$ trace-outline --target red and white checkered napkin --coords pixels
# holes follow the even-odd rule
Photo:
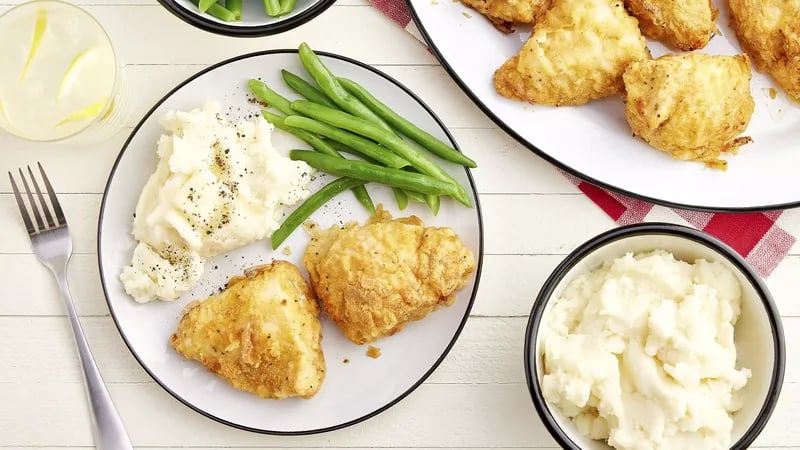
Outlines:
[[[673,209],[671,210],[692,226],[709,233],[724,241],[742,255],[758,272],[761,276],[766,277],[775,269],[788,253],[796,239],[775,223],[783,212],[777,211],[758,213],[711,213]],[[665,208],[610,192],[566,174],[565,176],[621,226],[645,221],[648,216],[662,216]],[[373,6],[423,43],[424,41],[412,20],[411,15],[404,0],[370,0]]]

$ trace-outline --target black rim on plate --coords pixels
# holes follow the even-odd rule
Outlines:
[[[501,119],[484,103],[478,97],[461,78],[449,63],[428,33],[421,20],[414,6],[414,0],[405,0],[414,22],[427,45],[450,76],[464,93],[470,98],[472,102],[500,128],[510,136],[537,155],[558,168],[578,178],[596,186],[633,198],[672,208],[714,212],[718,211],[729,212],[756,212],[770,210],[779,210],[800,207],[800,200],[778,204],[749,207],[721,207],[685,204],[670,201],[638,194],[606,182],[600,181],[577,170],[561,162],[521,136]]]
[[[559,426],[547,405],[538,382],[539,374],[536,365],[536,354],[535,341],[546,306],[556,287],[571,269],[585,257],[598,249],[621,239],[642,235],[667,235],[681,237],[701,244],[710,248],[733,264],[753,286],[762,302],[770,323],[773,345],[774,358],[770,383],[766,398],[758,413],[755,420],[743,435],[730,449],[735,450],[746,450],[763,429],[775,408],[783,383],[785,368],[785,345],[783,329],[777,308],[765,284],[742,257],[726,244],[703,232],[684,226],[666,223],[647,223],[630,225],[616,228],[596,236],[574,250],[558,265],[543,285],[534,302],[526,330],[524,349],[524,368],[529,391],[538,415],[554,439],[564,448],[574,450],[581,449]]]
[[[226,36],[241,37],[259,37],[272,35],[293,29],[310,21],[334,4],[336,0],[320,0],[301,12],[284,19],[278,18],[273,22],[260,25],[246,26],[223,23],[213,20],[197,12],[191,11],[179,4],[177,0],[156,0],[168,11],[188,24],[209,32]]]
[[[305,435],[333,431],[353,425],[373,417],[393,406],[406,397],[422,384],[438,367],[453,347],[469,317],[477,294],[482,270],[484,245],[482,212],[476,186],[469,168],[464,168],[473,194],[478,224],[479,244],[473,289],[465,312],[451,340],[429,370],[424,373],[410,388],[388,403],[361,417],[324,428],[295,431],[284,431],[250,427],[228,421],[204,411],[178,395],[160,380],[143,362],[128,340],[118,321],[106,286],[104,268],[102,257],[102,226],[109,189],[119,164],[133,137],[158,107],[176,92],[195,79],[222,66],[244,59],[274,54],[298,54],[297,49],[279,49],[249,53],[231,58],[220,62],[198,72],[182,82],[166,94],[148,111],[134,128],[122,147],[113,165],[105,187],[99,214],[97,237],[97,253],[101,284],[108,307],[116,327],[129,350],[140,365],[156,383],[176,399],[193,410],[211,419],[232,427],[252,432],[277,435]],[[378,75],[396,86],[415,101],[424,109],[443,131],[454,148],[460,151],[457,143],[443,123],[428,105],[406,87],[390,76],[366,64],[350,58],[332,53],[317,51],[318,55],[347,62]]]

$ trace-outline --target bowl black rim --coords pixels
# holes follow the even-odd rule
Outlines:
[[[125,333],[120,326],[113,306],[109,298],[104,267],[102,259],[102,234],[104,214],[110,186],[122,157],[131,141],[141,127],[160,105],[185,85],[206,73],[233,62],[254,57],[275,54],[298,54],[298,49],[275,49],[252,52],[229,58],[201,70],[187,78],[161,97],[143,116],[130,133],[118,154],[105,185],[99,212],[96,238],[97,244],[97,258],[101,285],[106,303],[115,326],[123,341],[133,357],[149,376],[163,389],[182,404],[205,417],[233,428],[261,434],[287,436],[319,434],[346,428],[374,417],[394,406],[407,397],[424,383],[442,363],[458,340],[471,314],[480,285],[484,258],[484,239],[485,231],[480,196],[470,169],[464,167],[471,191],[474,195],[479,234],[478,253],[476,258],[475,281],[464,315],[454,332],[452,338],[428,370],[405,391],[392,400],[371,412],[351,420],[320,428],[286,431],[251,427],[226,420],[209,413],[180,396],[159,379],[144,363],[130,343]],[[397,80],[384,72],[358,60],[335,53],[316,51],[318,55],[332,58],[347,62],[374,73],[395,85],[420,105],[434,120],[457,150],[461,151],[457,142],[438,115],[417,95]]]
[[[450,64],[429,34],[420,17],[413,0],[405,0],[413,22],[416,26],[425,43],[454,82],[481,111],[501,129],[518,143],[557,168],[581,180],[610,191],[635,199],[671,208],[690,210],[714,212],[758,212],[770,210],[782,210],[800,207],[800,199],[787,202],[753,206],[733,206],[723,207],[711,205],[703,205],[687,204],[639,194],[635,192],[616,186],[612,181],[601,181],[582,172],[562,162],[530,141],[524,138],[492,111],[490,107],[483,102],[461,77],[457,71]]]
[[[775,408],[782,388],[785,369],[785,346],[783,328],[777,308],[769,291],[764,282],[738,253],[726,244],[709,234],[685,226],[667,223],[645,223],[619,227],[593,237],[572,251],[554,270],[544,283],[533,304],[526,330],[524,349],[524,365],[527,385],[537,413],[551,435],[563,449],[582,450],[562,429],[555,420],[544,399],[539,384],[535,361],[535,347],[534,343],[545,307],[557,285],[576,264],[592,252],[617,240],[645,234],[669,235],[685,238],[709,247],[722,255],[738,268],[754,287],[763,303],[770,323],[775,357],[772,370],[772,377],[766,399],[753,423],[736,443],[732,445],[731,450],[743,450],[748,448],[764,428]]]
[[[218,22],[205,17],[197,13],[192,12],[177,4],[177,0],[157,0],[165,9],[186,23],[202,30],[216,34],[234,37],[260,37],[273,35],[293,29],[310,21],[322,13],[335,3],[335,0],[318,0],[311,6],[298,14],[290,16],[286,19],[262,25],[246,26],[236,26]]]

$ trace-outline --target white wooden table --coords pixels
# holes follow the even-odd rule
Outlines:
[[[75,253],[70,266],[70,282],[88,338],[110,391],[137,448],[327,448],[457,449],[468,448],[552,448],[556,445],[538,420],[528,394],[522,367],[523,338],[527,315],[540,284],[562,257],[582,241],[616,225],[553,168],[504,134],[467,99],[422,45],[362,0],[341,0],[313,22],[279,36],[255,39],[236,39],[207,34],[182,23],[152,0],[79,0],[106,27],[127,68],[133,112],[127,126],[108,142],[88,148],[64,148],[31,144],[0,135],[0,160],[4,171],[42,160],[58,190],[73,233]],[[113,325],[99,284],[95,239],[99,202],[111,166],[133,124],[158,99],[180,81],[204,67],[237,54],[273,48],[294,48],[303,40],[316,49],[332,51],[375,65],[412,89],[437,112],[462,146],[481,166],[473,173],[481,195],[486,230],[484,271],[473,314],[449,356],[424,385],[391,409],[365,422],[332,433],[295,437],[266,436],[237,430],[211,421],[183,406],[152,381],[131,356]],[[84,448],[93,446],[87,407],[69,327],[52,278],[33,256],[7,182],[0,183],[0,448]],[[800,429],[795,422],[800,410],[800,245],[796,245],[791,254],[767,281],[783,315],[789,360],[780,404],[755,445],[760,448],[800,448]],[[800,210],[783,215],[781,225],[800,236]],[[681,223],[681,219],[665,210],[662,219]],[[0,0],[0,13],[18,0]]]

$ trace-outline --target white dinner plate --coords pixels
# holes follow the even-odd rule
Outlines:
[[[421,321],[411,323],[400,333],[373,343],[383,354],[375,360],[366,356],[367,347],[351,343],[331,321],[322,315],[323,329],[322,344],[328,371],[320,391],[311,399],[266,400],[231,388],[227,382],[205,370],[200,363],[183,358],[170,347],[169,338],[176,328],[182,308],[191,300],[206,297],[248,267],[281,258],[297,264],[307,277],[300,261],[309,237],[301,227],[277,250],[273,252],[267,239],[210,260],[200,285],[173,302],[137,303],[125,293],[118,276],[130,261],[135,243],[131,235],[132,218],[141,189],[156,165],[156,141],[163,131],[158,120],[170,109],[189,110],[210,99],[221,103],[223,112],[233,118],[258,114],[259,106],[248,102],[247,79],[259,77],[282,94],[289,94],[280,77],[282,67],[299,74],[304,74],[295,50],[277,50],[244,55],[218,64],[196,74],[172,90],[147,113],[126,142],[110,174],[101,209],[98,233],[98,255],[102,282],[110,311],[122,336],[135,358],[162,388],[192,409],[223,423],[251,431],[280,434],[301,434],[332,430],[364,420],[390,407],[419,386],[437,367],[456,340],[470,312],[477,289],[482,259],[482,223],[476,190],[469,172],[457,165],[436,160],[470,192],[475,206],[470,209],[445,198],[436,218],[423,205],[411,203],[405,211],[398,211],[390,189],[368,185],[375,204],[382,202],[395,217],[417,214],[429,225],[452,227],[476,256],[477,268],[451,307],[439,309]],[[319,53],[333,73],[359,82],[399,113],[444,141],[456,145],[442,123],[424,103],[399,83],[369,66],[340,56]],[[362,222],[369,216],[350,192],[344,192],[316,212],[310,219],[324,227],[354,220]],[[308,146],[277,129],[273,134],[273,146],[281,152]],[[332,178],[320,173],[313,185],[314,190]]]
[[[481,109],[503,129],[521,143],[560,168],[580,178],[620,193],[666,205],[697,209],[740,211],[800,207],[800,105],[790,102],[784,93],[766,76],[754,70],[751,89],[757,107],[746,133],[755,141],[741,148],[738,155],[730,157],[727,172],[706,168],[702,163],[678,161],[633,137],[624,115],[624,104],[620,97],[594,101],[580,107],[551,107],[528,104],[504,98],[495,92],[492,80],[494,71],[519,51],[530,35],[530,27],[517,27],[517,32],[510,34],[499,33],[483,16],[455,1],[407,0],[418,28],[450,75]],[[742,53],[735,35],[729,24],[725,1],[715,0],[721,12],[717,23],[721,32],[700,52],[729,55]],[[667,48],[650,40],[649,45],[654,58],[667,53]],[[770,88],[777,90],[777,98],[771,99]]]

